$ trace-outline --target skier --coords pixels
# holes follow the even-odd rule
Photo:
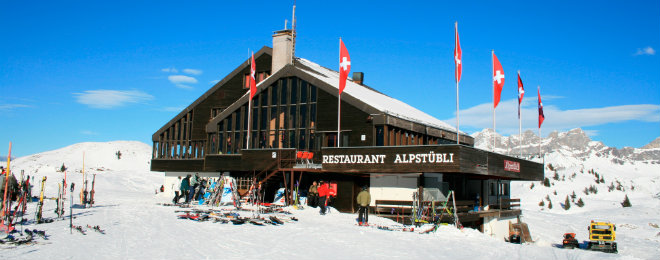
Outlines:
[[[308,190],[308,205],[312,207],[316,207],[317,206],[318,198],[318,185],[316,181],[314,181]]]
[[[320,208],[320,214],[325,216],[326,212],[326,202],[328,195],[329,188],[328,183],[327,183],[322,180],[321,179],[318,189],[318,195],[319,197],[318,204]]]
[[[360,193],[358,193],[357,198],[357,203],[359,206],[359,210],[358,221],[360,226],[364,225],[368,225],[368,209],[371,199],[371,198],[370,194],[368,190],[368,186],[365,185]]]
[[[178,180],[173,184],[173,188],[175,196],[174,195],[173,202],[175,204],[177,204],[179,200],[181,185],[182,179],[181,181],[181,176],[178,176]]]

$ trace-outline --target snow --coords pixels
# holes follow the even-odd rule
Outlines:
[[[157,259],[402,259],[434,259],[440,257],[452,259],[660,259],[660,228],[652,227],[659,224],[658,166],[639,164],[614,165],[606,158],[596,158],[583,162],[568,160],[564,157],[550,158],[546,160],[566,160],[565,164],[552,161],[562,175],[584,166],[584,173],[577,172],[576,179],[555,182],[549,189],[534,181],[535,189],[529,189],[531,182],[514,182],[512,194],[523,199],[523,220],[529,224],[535,243],[522,245],[506,243],[471,229],[460,230],[450,226],[441,226],[435,233],[423,234],[416,232],[389,231],[355,225],[357,215],[334,211],[322,217],[315,208],[288,209],[299,221],[276,226],[235,225],[177,219],[175,210],[184,209],[159,205],[171,201],[170,192],[155,194],[155,189],[164,182],[164,174],[149,171],[151,147],[139,142],[79,143],[57,150],[12,160],[12,172],[35,174],[35,180],[47,175],[46,196],[55,196],[57,184],[64,174],[55,171],[64,162],[69,168],[68,179],[77,183],[73,202],[77,202],[82,166],[82,152],[85,151],[85,173],[96,173],[96,206],[86,209],[74,209],[74,225],[98,225],[107,232],[103,235],[85,227],[87,236],[69,230],[68,207],[65,219],[45,224],[33,224],[36,203],[28,203],[28,224],[16,228],[45,230],[50,240],[37,239],[38,243],[13,247],[1,244],[2,259],[90,259]],[[579,241],[586,240],[586,227],[591,219],[612,221],[617,224],[617,239],[620,249],[619,254],[608,254],[583,250],[565,250],[556,247],[565,232],[575,232]],[[606,183],[598,186],[598,195],[584,195],[580,189],[594,181],[587,172],[591,168],[604,175]],[[587,203],[583,209],[573,205],[569,211],[561,210],[559,203],[573,189]],[[634,181],[636,191],[608,192],[604,186],[616,178],[628,185]],[[45,200],[43,216],[54,218],[55,200]],[[541,210],[537,203],[549,193],[555,208]],[[394,222],[371,215],[370,224],[396,226]],[[622,208],[618,204],[627,193],[634,207]],[[114,154],[118,149],[124,155],[118,160]],[[251,216],[252,212],[239,212],[243,216]],[[36,185],[32,194],[39,193]],[[619,174],[625,169],[627,176]],[[551,194],[556,189],[558,195]]]
[[[384,94],[356,83],[349,79],[346,83],[346,86],[342,94],[348,94],[364,102],[377,109],[393,116],[417,122],[449,131],[456,132],[455,128],[441,120],[427,114],[401,101],[390,97]],[[308,60],[301,58],[295,59],[305,67],[298,67],[304,72],[338,89],[339,76],[338,72],[328,69]],[[461,132],[462,134],[467,135],[467,133]]]

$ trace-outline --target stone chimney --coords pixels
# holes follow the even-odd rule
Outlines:
[[[293,44],[292,39],[292,30],[285,30],[275,31],[273,37],[272,65],[271,70],[271,75],[275,73],[288,64],[292,64],[292,48]]]
[[[353,72],[352,79],[355,83],[362,85],[363,85],[364,81],[364,73],[362,72]]]

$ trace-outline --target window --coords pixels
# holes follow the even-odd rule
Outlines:
[[[501,189],[500,191],[500,195],[507,196],[509,196],[509,187],[508,183],[501,183],[500,185]]]
[[[249,89],[250,75],[251,74],[247,73],[245,75],[244,73],[243,81],[244,85],[243,83],[243,89]]]
[[[297,79],[295,78],[291,78],[291,82],[290,97],[291,95],[290,103],[293,104],[298,103],[297,94],[298,94],[298,90]]]
[[[277,107],[271,107],[270,112],[270,118],[268,128],[269,130],[273,130],[277,129],[277,118],[278,114],[277,111]]]
[[[280,82],[281,89],[280,100],[280,104],[282,105],[286,105],[287,103],[287,93],[288,88],[287,83],[287,79],[281,79]]]
[[[303,130],[300,130],[299,132],[299,136],[298,149],[303,150],[305,150],[307,148],[306,145],[306,140],[305,136],[306,136],[305,132],[307,131]]]
[[[383,146],[384,144],[384,127],[382,126],[376,126],[376,146]]]
[[[303,105],[305,104],[301,105],[300,106],[300,115],[299,113],[300,119],[300,128],[304,128],[308,127],[307,118],[307,105]]]
[[[310,129],[315,129],[316,110],[316,104],[311,104],[310,107]]]
[[[290,119],[288,128],[291,129],[296,128],[297,124],[296,119],[296,106],[292,106],[290,108],[289,119],[289,121]]]
[[[232,115],[229,115],[226,120],[227,120],[227,127],[226,131],[232,131],[233,127],[232,129]]]
[[[308,86],[307,82],[303,81],[301,81],[300,98],[300,103],[306,103],[307,101],[307,92]]]
[[[271,90],[271,105],[277,105],[278,99],[278,85],[276,84],[274,84],[270,86]]]
[[[289,140],[289,144],[288,148],[295,148],[296,146],[296,138],[295,131],[293,130],[289,130],[288,132]]]
[[[240,121],[241,123],[241,111],[239,108],[235,113],[235,129],[236,131],[240,131],[241,126]]]
[[[265,130],[267,127],[268,117],[267,112],[268,112],[266,107],[263,107],[261,110],[261,114],[259,115],[261,119],[261,123],[260,128],[261,130]]]
[[[311,102],[316,102],[317,100],[317,88],[315,86],[311,85],[310,86],[310,90],[311,94],[310,96]]]
[[[239,153],[240,149],[241,149],[240,144],[241,144],[240,139],[240,132],[235,132],[234,139],[234,146],[233,153]]]

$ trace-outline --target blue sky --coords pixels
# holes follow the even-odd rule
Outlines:
[[[326,3],[315,1],[297,1],[298,33],[296,55],[330,68],[338,67],[338,38],[342,37],[351,55],[353,71],[365,71],[365,84],[455,125],[455,88],[453,72],[454,21],[458,21],[463,53],[463,75],[460,85],[461,129],[470,133],[492,126],[491,49],[495,50],[506,74],[502,100],[497,110],[497,131],[505,135],[518,133],[515,74],[520,69],[527,92],[524,101],[523,128],[536,130],[536,87],[540,85],[546,118],[541,132],[564,131],[579,127],[606,145],[640,147],[660,136],[660,53],[660,1],[552,1],[548,3],[533,1],[471,1],[467,4],[438,1],[407,3],[399,1],[353,1]],[[285,19],[291,20],[291,1],[273,1],[244,3],[147,1],[120,1],[30,2],[1,0],[0,8],[0,154],[6,154],[8,142],[13,142],[13,156],[23,156],[86,141],[137,140],[151,144],[151,135],[164,124],[247,58],[248,49],[256,50],[272,44],[272,32],[283,28]]]

